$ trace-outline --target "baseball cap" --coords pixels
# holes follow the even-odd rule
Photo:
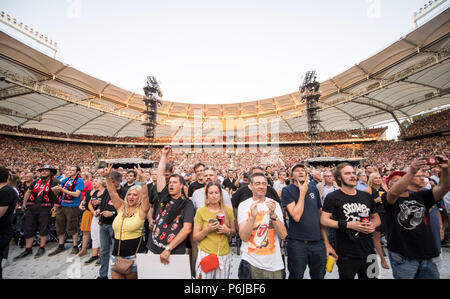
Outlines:
[[[290,170],[292,174],[292,172],[293,172],[295,168],[300,167],[304,168],[305,170],[305,165],[302,163],[295,163],[291,168]]]
[[[389,175],[386,179],[386,185],[389,185],[390,180],[395,176],[401,176],[401,177],[405,175],[407,173],[403,171],[395,171]]]

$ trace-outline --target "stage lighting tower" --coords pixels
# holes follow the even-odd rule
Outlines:
[[[320,118],[319,117],[318,112],[320,108],[318,102],[320,98],[320,83],[316,81],[316,71],[308,71],[305,76],[304,80],[300,88],[300,93],[302,102],[306,102],[306,106],[308,127],[308,131],[311,141],[311,145],[312,157],[316,157],[316,153],[317,137],[319,133]]]
[[[163,104],[160,99],[163,95],[158,82],[154,76],[148,76],[146,81],[147,85],[143,88],[144,92],[144,96],[143,100],[147,109],[144,112],[146,120],[142,125],[144,126],[145,130],[144,136],[150,139],[148,147],[149,154],[151,157],[152,148],[153,142],[154,144],[155,131],[157,124],[157,107]]]

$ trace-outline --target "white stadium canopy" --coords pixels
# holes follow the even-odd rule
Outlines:
[[[3,32],[0,32],[0,124],[73,134],[82,134],[121,137],[144,137],[144,117],[142,113],[145,109],[142,95],[125,90],[79,71],[26,45]],[[450,103],[450,34],[450,8],[375,55],[353,66],[346,71],[321,83],[320,113],[322,131],[366,128],[383,121],[408,118],[423,111]],[[285,95],[256,101],[233,104],[191,104],[172,102],[165,99],[158,111],[156,137],[178,136],[187,130],[189,135],[192,128],[206,131],[216,129],[224,132],[238,130],[266,121],[277,124],[280,133],[307,131],[306,104],[301,101],[299,91]]]

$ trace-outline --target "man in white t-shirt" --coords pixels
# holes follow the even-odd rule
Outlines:
[[[205,204],[205,187],[204,187],[197,190],[193,193],[192,198],[193,203],[196,210],[204,206]],[[217,170],[212,167],[206,167],[203,172],[203,177],[205,186],[209,184],[208,183],[217,181]],[[232,206],[231,200],[229,194],[223,188],[222,190],[223,198],[226,205]]]
[[[283,221],[283,216],[281,206],[275,201],[265,196],[268,184],[267,179],[264,174],[256,173],[250,177],[250,187],[253,193],[253,197],[241,202],[238,208],[238,216],[239,234],[242,241],[241,250],[241,255],[242,259],[239,273],[244,265],[249,267],[248,273],[251,279],[280,279],[284,278],[285,268],[280,249],[280,239],[285,239],[287,235],[287,231]],[[240,276],[241,279],[245,277]]]

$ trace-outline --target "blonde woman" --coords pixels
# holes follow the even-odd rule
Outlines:
[[[381,265],[385,270],[390,268],[384,256],[383,251],[381,245],[381,237],[382,233],[385,233],[386,229],[385,219],[386,213],[384,208],[382,204],[381,196],[389,190],[381,176],[378,172],[374,172],[370,174],[368,181],[368,187],[365,191],[371,194],[373,199],[375,202],[377,207],[377,211],[380,217],[381,222],[381,226],[378,226],[373,234],[373,240],[375,248],[379,256],[381,261]]]
[[[110,174],[112,165],[108,165],[105,171],[107,189],[117,213],[112,225],[114,232],[114,245],[110,263],[110,269],[114,265],[118,255],[123,258],[134,261],[130,274],[121,274],[111,270],[111,277],[114,279],[137,279],[136,252],[141,252],[144,247],[142,240],[142,234],[145,220],[150,207],[148,196],[147,186],[143,172],[139,166],[136,170],[138,174],[138,180],[143,184],[140,186],[134,186],[129,189],[125,196],[124,201],[120,198],[113,183],[110,178]],[[120,245],[120,253],[119,250],[119,243]]]
[[[197,210],[194,220],[193,238],[194,242],[199,242],[198,247],[199,249],[196,264],[196,279],[228,279],[230,272],[230,258],[229,237],[235,233],[234,220],[234,216],[232,207],[224,204],[223,196],[219,182],[209,182],[205,189],[205,205]],[[205,274],[200,265],[202,259],[211,254],[217,255],[219,262],[219,267]]]

